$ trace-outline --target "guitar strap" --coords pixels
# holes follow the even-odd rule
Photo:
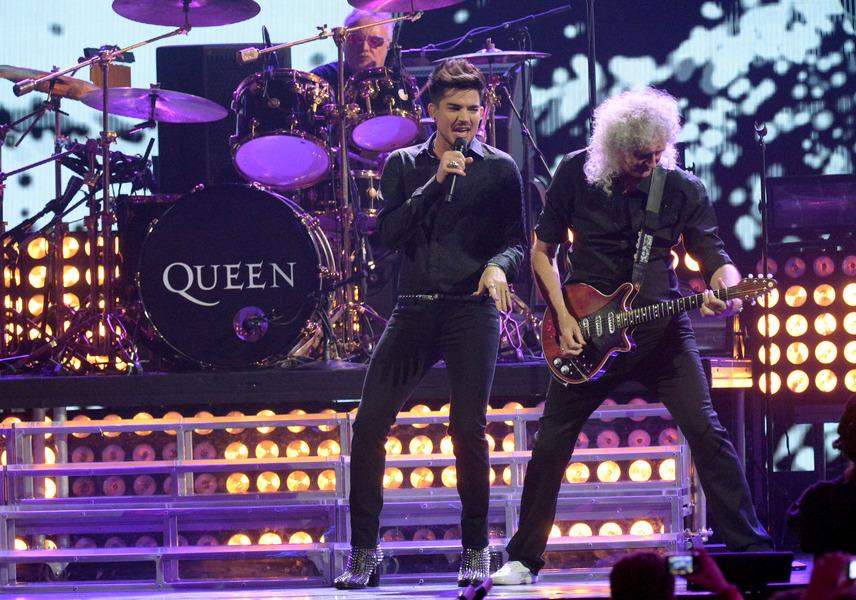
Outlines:
[[[632,274],[632,282],[636,287],[641,286],[649,257],[654,235],[659,226],[659,220],[662,197],[666,175],[666,170],[657,165],[652,174],[642,227],[639,232]]]

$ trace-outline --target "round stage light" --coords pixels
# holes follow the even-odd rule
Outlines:
[[[558,525],[557,524],[553,524],[552,526],[548,537],[550,538],[554,538],[561,537],[561,531]]]
[[[627,446],[635,448],[646,447],[651,445],[651,436],[645,429],[635,429],[628,434],[627,441]]]
[[[226,545],[235,546],[247,546],[252,544],[252,542],[248,535],[241,533],[236,533],[229,538]]]
[[[794,370],[788,374],[786,381],[787,388],[792,392],[797,393],[805,392],[808,388],[810,381],[810,379],[804,371],[800,370]]]
[[[63,294],[63,304],[68,307],[77,311],[80,307],[80,299],[76,294],[67,292]],[[67,330],[70,325],[70,321],[69,324],[64,327],[64,330]]]
[[[600,481],[605,483],[610,482],[608,483],[616,482],[621,478],[621,469],[617,463],[613,461],[604,461],[599,464],[597,468],[597,476]]]
[[[80,278],[80,271],[74,266],[67,265],[63,267],[63,286],[66,288],[71,287],[75,285],[79,282]]]
[[[837,385],[837,377],[834,372],[829,369],[822,369],[815,375],[815,386],[821,391],[827,393],[834,391]]]
[[[287,430],[292,433],[299,433],[303,432],[307,427],[303,425],[291,425],[286,427]],[[302,416],[307,414],[305,410],[297,408],[289,411],[288,415],[297,416]]]
[[[64,236],[62,244],[62,254],[64,259],[69,259],[76,255],[80,248],[80,244],[76,238],[71,236]]]
[[[856,306],[856,283],[848,283],[844,288],[842,292],[842,297],[845,303],[850,306]]]
[[[383,489],[400,489],[404,479],[402,471],[395,467],[387,467],[384,472],[383,481]]]
[[[801,337],[808,331],[808,323],[806,317],[800,314],[790,315],[786,321],[785,328],[788,334],[793,337]]]
[[[80,425],[84,425],[89,423],[92,419],[87,415],[83,414],[79,414],[72,418],[70,422],[74,424]],[[89,437],[90,433],[86,432],[73,432],[72,436],[76,438],[81,439]]]
[[[781,352],[779,346],[773,342],[770,347],[771,364],[776,365],[779,361],[781,356]],[[762,364],[766,364],[766,346],[762,345],[758,350],[759,359]]]
[[[423,416],[429,414],[432,410],[426,405],[422,404],[418,404],[413,406],[410,410],[411,416]],[[428,427],[428,423],[414,423],[411,427],[418,429],[422,429]]]
[[[31,258],[38,260],[46,258],[47,254],[51,250],[47,239],[43,237],[38,237],[29,242],[27,248],[27,252]]]
[[[802,342],[793,342],[787,346],[786,355],[788,359],[792,364],[799,365],[805,363],[809,356],[809,350],[806,344]]]
[[[651,465],[648,461],[639,459],[641,460],[636,460],[631,463],[628,469],[628,475],[631,480],[635,482],[644,482],[650,480],[652,473],[652,469]]]
[[[147,412],[142,411],[135,414],[131,420],[144,422],[153,420],[153,416]],[[135,430],[134,433],[139,436],[146,436],[151,435],[152,431],[141,431]]]
[[[289,544],[309,544],[313,543],[313,538],[309,533],[302,531],[297,531],[289,537]]]
[[[565,475],[568,482],[574,484],[584,483],[588,481],[590,477],[590,470],[586,464],[579,462],[572,463],[566,468]]]
[[[198,411],[193,418],[203,420],[209,420],[214,418],[213,414],[207,411]],[[204,428],[200,429],[195,428],[194,432],[199,435],[209,435],[214,430],[209,428]]]
[[[830,284],[821,284],[814,289],[813,294],[814,303],[822,307],[826,307],[830,305],[834,302],[836,295],[835,290]]]
[[[797,285],[793,285],[788,288],[785,293],[785,303],[789,306],[795,308],[803,306],[807,300],[807,291],[803,286]]]
[[[769,315],[770,333],[770,337],[775,336],[778,332],[780,327],[780,323],[778,318],[774,315]],[[766,336],[766,317],[762,315],[762,316],[758,318],[757,327],[758,331],[762,336]]]
[[[630,528],[630,534],[637,536],[649,536],[654,534],[654,529],[650,522],[644,520],[640,520],[633,523]]]
[[[21,551],[28,550],[29,546],[25,540],[21,538],[15,538],[14,545],[14,549],[17,551]]]
[[[433,450],[433,442],[428,436],[422,435],[418,435],[410,440],[408,448],[411,455],[430,455]]]
[[[454,452],[454,448],[452,439],[450,435],[446,435],[441,439],[440,446],[440,450],[441,454],[448,455],[452,455]]]
[[[590,526],[586,523],[578,522],[571,526],[568,532],[568,537],[589,537],[593,535],[593,532]]]
[[[444,468],[441,474],[441,481],[444,486],[450,488],[457,486],[457,479],[456,468],[453,464]]]
[[[423,467],[417,467],[410,473],[410,482],[412,487],[417,488],[429,488],[432,486],[434,479],[434,475],[430,468]]]
[[[382,541],[387,542],[392,542],[405,541],[405,536],[399,529],[395,528],[391,528],[384,531],[381,537]]]
[[[510,433],[503,437],[502,444],[502,450],[505,452],[514,452],[515,446],[514,433]]]
[[[37,316],[41,315],[44,309],[44,295],[40,294],[36,294],[29,299],[27,305],[29,313],[33,316]],[[40,332],[36,329],[37,335],[40,335]]]
[[[503,406],[502,410],[508,412],[516,412],[524,408],[522,404],[518,402],[508,402]],[[508,426],[513,426],[514,421],[510,420],[507,420],[502,422]]]
[[[856,364],[856,340],[852,340],[846,344],[843,353],[844,357],[846,361],[852,364]]]
[[[305,440],[299,439],[301,440],[293,440],[286,445],[286,457],[291,458],[305,457],[310,455],[311,450],[309,445]]]
[[[773,394],[777,393],[781,387],[781,378],[779,374],[773,371],[770,375],[771,386],[770,387],[770,393]],[[767,388],[766,384],[767,378],[767,373],[762,373],[759,378],[758,382],[760,390],[766,393]]]
[[[269,471],[265,471],[258,475],[256,481],[256,486],[259,492],[264,493],[268,493],[277,492],[281,486],[281,479],[277,473]],[[291,492],[300,491],[304,491],[309,489],[310,483],[309,476],[305,473],[301,471],[296,471],[289,474],[287,478],[287,487]]]
[[[507,466],[503,469],[502,474],[502,480],[505,485],[511,485],[511,466]]]
[[[403,448],[402,442],[396,437],[390,436],[385,443],[385,450],[387,455],[398,455],[402,454]]]
[[[489,452],[493,452],[495,450],[496,444],[495,440],[492,435],[488,434],[485,434],[485,438],[488,446]]]
[[[430,528],[423,527],[416,530],[413,535],[412,541],[432,541],[436,540],[436,535]]]
[[[837,357],[837,347],[832,341],[824,340],[815,347],[815,356],[818,361],[823,364],[831,364]]]
[[[172,420],[179,420],[179,421],[183,419],[182,415],[176,411],[169,411],[163,415],[161,419]],[[165,433],[169,435],[176,435],[176,430],[166,430]]]
[[[242,433],[246,429],[242,428],[238,428],[228,427],[224,429],[227,433],[235,435]],[[234,410],[229,412],[228,412],[226,416],[232,418],[243,418],[245,415],[240,411]]]
[[[830,313],[822,313],[815,318],[814,325],[816,332],[822,336],[828,336],[835,332],[837,325],[837,319]]]
[[[338,427],[335,425],[319,425],[318,430],[322,432],[328,432],[333,431]],[[320,414],[326,414],[331,416],[329,417],[334,417],[336,413],[335,409],[330,408],[326,408],[319,411]]]
[[[102,417],[102,421],[117,422],[123,421],[120,415],[113,414],[109,414]],[[122,432],[114,431],[106,431],[101,434],[105,437],[110,438],[115,438],[120,436]]]
[[[672,458],[668,458],[661,462],[658,467],[658,473],[661,480],[666,481],[675,481],[676,477],[676,461]]]
[[[282,544],[282,539],[277,533],[273,532],[265,532],[259,537],[258,544],[261,545],[278,545]]]
[[[323,491],[336,491],[336,472],[332,469],[327,469],[320,472],[317,479],[318,488]]]
[[[856,369],[851,369],[846,373],[845,378],[845,386],[848,391],[852,392],[856,392]]]
[[[98,274],[98,284],[100,285],[104,283],[104,275],[105,271],[103,266],[98,266],[97,272]],[[88,268],[85,272],[85,280],[87,285],[91,284],[91,272]]]
[[[760,295],[757,299],[758,304],[763,307],[769,302],[769,306],[772,307],[776,306],[779,300],[779,292],[777,288],[772,288],[765,294]]]
[[[620,443],[620,438],[616,431],[611,429],[606,429],[599,432],[596,439],[597,448],[602,448],[611,449],[619,447]]]
[[[341,449],[340,444],[335,440],[329,439],[321,442],[318,446],[317,451],[317,455],[321,457],[335,457],[341,455]]]
[[[49,478],[44,478],[44,497],[47,499],[51,499],[56,497],[57,491],[57,484],[53,479]]]
[[[823,255],[816,258],[813,262],[813,269],[816,275],[823,277],[830,275],[835,272],[835,265],[831,258],[828,256]]]
[[[619,524],[615,522],[609,521],[602,524],[598,531],[598,535],[603,536],[618,536],[623,534],[623,530]]]
[[[496,478],[496,473],[493,467],[489,467],[489,485],[494,485]]]
[[[843,318],[843,327],[846,332],[851,335],[856,335],[856,312],[850,312]]]
[[[241,494],[249,492],[250,482],[249,477],[244,473],[237,472],[230,474],[226,481],[226,488],[228,493],[233,494]]]
[[[276,416],[276,414],[273,410],[267,409],[263,409],[257,412],[256,416],[262,418],[267,418]],[[277,428],[270,426],[263,426],[255,428],[260,434],[265,435],[272,432]]]
[[[264,440],[256,445],[255,452],[256,459],[279,458],[279,448],[276,443],[271,440]]]

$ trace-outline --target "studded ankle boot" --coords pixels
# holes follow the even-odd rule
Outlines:
[[[465,587],[471,585],[477,586],[488,578],[490,570],[490,554],[488,548],[480,549],[474,549],[464,548],[461,555],[461,559],[458,577],[458,587]]]
[[[334,580],[334,586],[338,589],[361,589],[367,587],[377,587],[379,583],[379,569],[383,554],[379,546],[375,548],[352,548],[349,554],[345,571]]]

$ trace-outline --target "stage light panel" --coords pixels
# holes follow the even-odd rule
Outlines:
[[[226,481],[226,488],[228,493],[233,494],[239,494],[248,493],[250,486],[250,480],[247,474],[238,472],[229,475]]]
[[[779,318],[774,315],[769,315],[770,337],[774,336],[778,333],[780,326]],[[757,327],[758,331],[761,335],[766,337],[766,317],[762,315],[758,318]]]
[[[828,336],[835,332],[837,325],[837,319],[830,313],[822,313],[815,318],[814,325],[815,331],[822,336]]]
[[[621,471],[620,467],[616,462],[607,460],[602,462],[598,465],[596,473],[599,481],[607,483],[617,482],[621,476]]]
[[[28,311],[32,316],[36,317],[41,315],[44,309],[44,295],[40,294],[36,294],[29,299],[27,305]]]
[[[256,445],[255,450],[255,455],[257,459],[278,458],[279,456],[279,448],[277,444],[271,440],[263,440]]]
[[[38,289],[44,288],[46,283],[47,271],[47,267],[44,265],[36,265],[29,270],[28,277],[28,281],[31,287]]]
[[[814,301],[818,306],[825,307],[830,306],[834,301],[836,296],[835,289],[830,284],[821,284],[814,289],[813,296]]]
[[[833,371],[829,369],[822,369],[815,375],[815,386],[821,391],[825,393],[829,393],[834,391],[837,385],[837,377]]]
[[[273,532],[265,532],[259,537],[258,544],[261,545],[278,545],[282,544],[282,538],[277,533]]]
[[[410,482],[412,487],[417,488],[428,488],[432,486],[434,479],[434,475],[430,468],[423,467],[417,467],[410,473]]]
[[[263,409],[257,412],[256,416],[263,418],[272,417],[276,416],[276,414],[273,410],[267,409]],[[261,426],[263,427],[257,427],[256,429],[260,434],[265,435],[275,431],[276,427]]]
[[[793,337],[802,337],[808,331],[808,320],[801,314],[794,314],[787,318],[785,326],[785,329],[788,334]]]
[[[270,493],[278,491],[281,485],[281,480],[278,474],[270,471],[266,471],[259,474],[256,480],[256,486],[259,492],[264,493]],[[286,482],[287,488],[291,491],[304,491],[310,488],[310,480],[308,475],[301,471],[294,471],[288,475]]]
[[[815,348],[815,357],[821,364],[830,364],[834,362],[837,357],[837,346],[832,342],[828,340],[823,340]]]
[[[632,482],[644,482],[650,480],[652,473],[652,469],[651,465],[648,461],[639,459],[641,460],[636,460],[631,463],[628,469],[628,475]]]
[[[78,240],[73,236],[64,236],[62,243],[62,255],[65,260],[72,258],[76,255],[80,248],[80,244]]]
[[[807,345],[802,342],[793,342],[787,347],[786,354],[788,359],[792,364],[799,365],[805,363],[809,356],[809,350]]]
[[[224,450],[224,458],[228,461],[243,460],[248,458],[248,448],[244,443],[235,441],[228,444]]]
[[[789,390],[794,393],[802,393],[807,390],[810,382],[810,379],[805,371],[799,370],[794,370],[787,375],[786,384]]]
[[[650,522],[643,520],[633,522],[630,528],[630,535],[641,536],[649,536],[654,534],[654,529]]]
[[[590,471],[587,465],[581,462],[573,462],[565,469],[565,475],[568,482],[573,484],[584,483],[588,481],[590,477]]]
[[[335,440],[323,440],[318,446],[317,453],[319,457],[333,457],[341,455],[341,448],[339,443]]]
[[[335,491],[336,487],[336,474],[334,470],[330,469],[325,469],[318,474],[317,480],[318,488],[323,491]]]
[[[408,448],[411,455],[430,455],[433,451],[433,443],[431,439],[424,435],[418,435],[410,440]]]
[[[568,537],[589,537],[593,535],[593,532],[591,528],[588,524],[582,522],[578,522],[571,526],[568,532]]]
[[[399,489],[401,486],[404,480],[403,474],[401,470],[395,467],[387,467],[384,472],[383,481],[383,489]]]
[[[773,343],[770,346],[770,350],[771,364],[774,365],[778,363],[781,357],[781,352],[779,346]],[[758,350],[759,359],[762,364],[766,364],[766,346],[762,345]]]
[[[781,378],[779,374],[773,371],[770,375],[771,386],[770,387],[770,393],[773,394],[777,393],[781,387]],[[758,381],[760,390],[766,393],[766,389],[767,373],[762,373]]]
[[[301,439],[297,440],[293,440],[286,445],[286,457],[291,458],[305,457],[310,455],[311,452],[309,444],[304,440]]]
[[[623,530],[619,524],[612,521],[608,521],[601,525],[598,531],[598,535],[603,536],[616,536],[623,535]]]
[[[676,477],[676,463],[674,458],[668,458],[661,462],[658,467],[658,473],[661,480],[666,481],[675,481]]]
[[[64,265],[63,268],[63,286],[66,288],[71,287],[75,285],[79,282],[80,278],[80,272],[78,268],[74,266],[70,265]]]
[[[807,291],[802,285],[793,285],[788,288],[785,293],[785,302],[789,307],[796,308],[803,306],[806,302],[808,296]]]
[[[403,447],[402,443],[398,438],[393,436],[389,436],[385,444],[386,455],[401,455],[403,451]]]

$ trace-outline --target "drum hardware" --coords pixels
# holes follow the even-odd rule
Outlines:
[[[409,12],[424,11],[448,7],[462,3],[464,0],[348,0],[348,3],[355,8],[371,12],[376,12],[380,11],[389,12]]]

